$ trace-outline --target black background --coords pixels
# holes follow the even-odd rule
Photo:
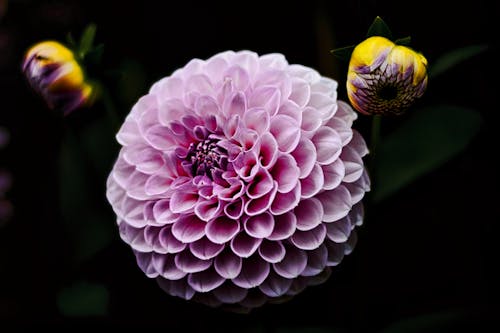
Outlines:
[[[16,325],[108,325],[114,327],[160,328],[166,331],[196,330],[223,331],[242,330],[272,332],[285,328],[328,327],[334,332],[377,332],[395,322],[424,315],[458,313],[460,318],[451,326],[456,331],[480,331],[488,324],[496,324],[498,309],[494,271],[499,262],[497,255],[499,211],[498,200],[498,141],[496,136],[498,105],[493,84],[498,71],[493,25],[498,19],[498,9],[485,0],[478,0],[462,5],[454,1],[304,1],[296,2],[252,1],[234,2],[154,1],[20,1],[10,1],[7,13],[0,23],[1,31],[5,36],[0,55],[0,124],[11,131],[11,143],[1,154],[1,165],[12,171],[14,183],[8,194],[15,208],[13,218],[0,227],[0,322]],[[490,44],[489,51],[464,62],[429,84],[429,88],[419,104],[448,103],[476,109],[484,117],[481,130],[464,152],[370,210],[364,225],[359,231],[359,241],[355,251],[338,266],[327,284],[310,288],[287,304],[266,306],[246,315],[223,312],[167,296],[137,268],[132,253],[116,234],[110,244],[91,260],[75,267],[70,251],[71,242],[61,221],[58,194],[58,154],[66,126],[77,131],[103,111],[99,106],[63,119],[49,111],[27,85],[20,70],[22,56],[27,47],[42,39],[64,39],[68,30],[78,34],[90,21],[97,24],[97,41],[105,43],[104,68],[111,68],[124,59],[132,59],[143,66],[147,86],[185,64],[193,57],[204,59],[220,51],[248,49],[260,53],[279,52],[285,54],[289,62],[310,66],[339,81],[339,98],[345,100],[345,65],[328,55],[330,49],[360,42],[375,15],[380,15],[398,37],[412,35],[412,47],[423,52],[431,63],[442,54],[455,48],[476,44]],[[109,314],[103,317],[67,318],[60,314],[56,304],[57,293],[63,287],[81,279],[106,285],[110,292]],[[104,197],[104,178],[88,179],[110,218],[109,223],[115,224]],[[353,126],[368,134],[368,119],[362,116]],[[388,120],[384,129],[388,131],[404,117]],[[123,118],[131,107],[125,102],[120,114]]]

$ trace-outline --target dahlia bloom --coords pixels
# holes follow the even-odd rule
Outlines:
[[[427,60],[423,55],[405,46],[397,45],[388,39],[380,36],[375,36],[367,39],[355,47],[351,56],[348,72],[347,89],[348,97],[355,109],[364,114],[402,114],[418,98],[422,96],[427,86]]]
[[[154,84],[147,95],[140,97],[117,134],[117,141],[123,146],[107,182],[107,197],[116,214],[121,238],[132,247],[140,267],[148,277],[156,278],[160,286],[169,294],[215,306],[231,305],[240,309],[250,309],[271,301],[281,301],[300,292],[307,286],[323,282],[330,274],[331,267],[339,264],[345,254],[350,253],[356,241],[355,226],[362,224],[363,212],[361,200],[369,187],[369,180],[361,158],[368,152],[364,139],[351,126],[357,116],[348,104],[336,100],[337,82],[320,75],[313,69],[299,65],[289,65],[282,54],[259,55],[246,51],[237,52],[227,51],[204,61],[195,58],[183,68]]]
[[[33,89],[44,98],[45,101],[50,108],[60,110],[66,115],[75,109],[90,102],[92,95],[92,86],[86,82],[83,71],[74,56],[73,52],[58,42],[52,41],[47,41],[36,44],[26,52],[23,63],[22,69],[28,81]]]

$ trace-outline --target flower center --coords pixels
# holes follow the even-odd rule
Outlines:
[[[207,139],[196,143],[191,143],[186,157],[186,161],[191,164],[191,172],[193,176],[202,175],[206,175],[213,181],[213,170],[225,170],[227,165],[227,153],[225,149],[217,145],[218,140],[212,139]]]
[[[398,91],[396,86],[392,85],[386,85],[382,87],[381,87],[378,93],[379,97],[384,100],[392,100],[396,98],[398,94]]]

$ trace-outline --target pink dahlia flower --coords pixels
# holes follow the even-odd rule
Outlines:
[[[117,215],[117,221],[122,239],[132,247],[140,267],[148,277],[155,278],[167,293],[186,299],[192,299],[215,306],[230,304],[248,309],[262,305],[267,301],[281,301],[300,292],[307,286],[323,282],[329,275],[331,267],[337,265],[352,249],[356,240],[354,228],[362,223],[363,209],[360,201],[369,189],[369,180],[361,158],[368,152],[362,136],[351,127],[356,114],[347,103],[336,100],[337,82],[321,76],[313,69],[299,65],[289,65],[282,54],[258,55],[249,51],[220,53],[205,61],[194,59],[183,68],[154,84],[147,95],[139,99],[116,136],[122,147],[107,184],[107,197]]]

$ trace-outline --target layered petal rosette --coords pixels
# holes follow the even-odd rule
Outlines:
[[[117,141],[123,146],[107,182],[107,197],[115,212],[122,239],[132,247],[140,267],[148,277],[157,279],[160,286],[169,294],[213,305],[229,305],[249,309],[262,305],[267,301],[281,301],[300,292],[307,286],[321,283],[329,276],[331,267],[337,265],[352,250],[356,240],[355,226],[362,224],[363,212],[361,200],[369,187],[369,180],[361,158],[368,152],[362,136],[350,127],[357,116],[349,105],[336,99],[337,82],[320,75],[313,69],[299,65],[289,65],[282,54],[258,55],[249,51],[234,52],[228,51],[214,56],[206,61],[194,59],[183,68],[154,84],[147,95],[140,97],[117,134]]]

